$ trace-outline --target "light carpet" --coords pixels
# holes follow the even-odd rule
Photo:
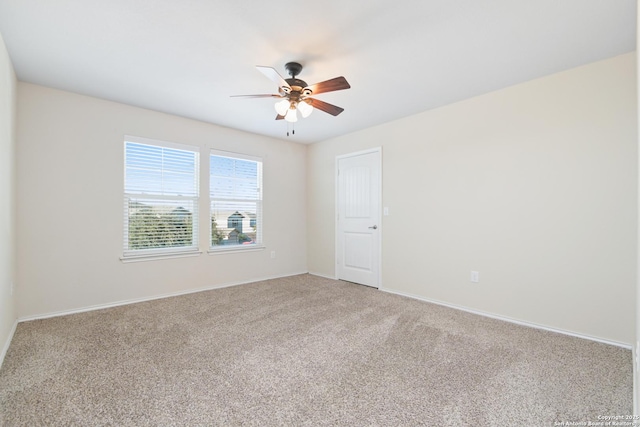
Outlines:
[[[382,292],[371,288],[309,275],[302,275],[19,324],[0,372],[0,426],[103,426],[211,425],[216,426],[550,426],[562,422],[597,422],[600,417],[632,414],[632,363],[630,350],[512,324]]]

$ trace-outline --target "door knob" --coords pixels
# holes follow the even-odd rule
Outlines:
[[[369,229],[373,229],[376,230],[377,229],[377,225],[372,226],[368,227]]]

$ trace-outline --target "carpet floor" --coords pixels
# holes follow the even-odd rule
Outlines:
[[[201,425],[226,426],[552,426],[562,422],[598,422],[600,417],[632,414],[632,359],[630,350],[508,323],[351,284],[308,275],[302,275],[19,324],[0,372],[0,426],[174,426]]]

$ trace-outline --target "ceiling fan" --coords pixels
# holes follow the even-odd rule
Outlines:
[[[263,98],[275,98],[282,99],[274,105],[277,113],[276,120],[285,120],[292,123],[297,121],[297,112],[298,110],[304,119],[310,115],[314,108],[335,116],[339,115],[345,109],[311,97],[313,95],[350,88],[349,84],[344,77],[338,77],[308,86],[303,80],[295,78],[302,70],[302,65],[296,62],[288,62],[284,67],[292,78],[284,79],[274,68],[262,66],[255,66],[259,71],[278,85],[278,94],[237,95],[232,97]]]

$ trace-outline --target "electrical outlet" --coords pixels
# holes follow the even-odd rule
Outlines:
[[[275,251],[271,251],[271,259],[275,259],[276,257],[276,253]]]
[[[470,280],[471,282],[475,283],[479,283],[479,272],[477,271],[471,271]]]

